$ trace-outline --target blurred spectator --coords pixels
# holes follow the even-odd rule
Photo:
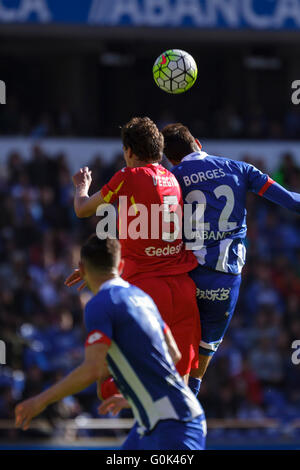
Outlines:
[[[282,157],[281,164],[277,171],[273,174],[273,178],[280,184],[292,190],[292,182],[295,174],[297,177],[300,173],[300,169],[293,156],[291,153],[285,153]]]
[[[263,337],[259,339],[254,347],[251,351],[249,359],[252,367],[255,373],[265,387],[276,386],[282,385],[284,375],[283,368],[283,362],[282,357],[279,352],[274,343],[269,337]]]
[[[179,121],[183,122],[191,129],[193,134],[208,138],[235,139],[243,138],[252,139],[298,139],[300,130],[300,112],[297,106],[288,107],[281,110],[280,115],[274,116],[270,108],[261,106],[257,97],[249,104],[244,100],[240,103],[233,98],[230,102],[219,100],[217,105],[211,102],[207,103],[211,112],[204,114],[198,111],[198,116],[188,108],[181,107],[179,117],[171,108],[163,107],[157,116],[156,109],[150,107],[148,114],[152,114],[160,129],[169,123]],[[1,107],[0,122],[0,135],[8,135],[29,136],[37,138],[42,138],[52,136],[78,136],[119,137],[119,127],[111,124],[111,120],[106,120],[100,124],[99,117],[83,115],[82,111],[76,112],[65,103],[57,105],[51,102],[47,103],[48,108],[45,112],[45,103],[38,103],[35,98],[33,110],[29,108],[20,97],[10,96],[5,107]]]

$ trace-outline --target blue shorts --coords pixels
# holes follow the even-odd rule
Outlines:
[[[205,450],[206,430],[206,422],[204,414],[203,414],[191,421],[187,422],[172,420],[163,420],[159,422],[151,432],[141,436],[138,432],[138,424],[134,425],[120,450]]]
[[[212,356],[218,348],[228,327],[237,303],[241,281],[241,275],[236,275],[219,272],[207,269],[201,266],[199,266],[188,274],[196,284],[197,290],[197,301],[200,315],[201,327],[201,339],[199,353],[203,355]]]

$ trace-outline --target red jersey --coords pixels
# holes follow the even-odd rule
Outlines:
[[[188,272],[197,267],[197,260],[191,251],[186,251],[182,238],[182,217],[183,203],[181,189],[173,174],[159,164],[149,164],[143,167],[130,168],[126,167],[116,173],[102,189],[100,194],[107,203],[118,201],[119,221],[119,238],[125,265],[122,277],[127,280],[138,274],[145,277],[152,273],[156,276],[164,276]]]

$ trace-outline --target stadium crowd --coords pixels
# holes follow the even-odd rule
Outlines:
[[[10,155],[0,175],[0,339],[6,342],[7,365],[0,367],[0,419],[12,418],[16,402],[37,393],[76,366],[82,359],[85,334],[82,322],[82,307],[90,294],[85,291],[78,295],[76,287],[68,289],[63,282],[78,262],[80,245],[95,229],[97,217],[80,221],[73,212],[73,187],[66,157],[62,154],[50,158],[40,146],[34,146],[29,161],[16,152]],[[208,418],[250,418],[273,417],[287,422],[300,415],[300,368],[292,363],[292,342],[300,337],[300,218],[254,195],[250,194],[248,204],[248,261],[243,273],[243,281],[239,303],[226,336],[203,381],[199,397]],[[56,417],[73,418],[78,415],[98,418],[96,388],[92,386],[80,394],[51,407],[44,415],[51,424]],[[300,192],[300,169],[291,155],[284,155],[280,166],[272,176],[289,189]],[[99,155],[89,165],[93,173],[92,193],[97,190],[124,164],[119,154],[110,166],[105,166]],[[15,438],[23,431],[0,431],[0,436]],[[263,161],[251,162],[263,169]]]
[[[180,110],[180,117],[174,112],[162,112],[154,108],[150,113],[161,126],[169,122],[183,121],[195,135],[204,135],[208,138],[235,139],[297,139],[300,131],[300,112],[297,106],[288,107],[277,115],[270,111],[266,112],[257,99],[257,103],[242,109],[237,106],[225,102],[220,105],[207,116],[203,117],[197,113],[197,117]],[[78,113],[66,105],[47,111],[24,112],[19,100],[16,96],[12,96],[0,115],[0,135],[6,136],[13,135],[26,136],[37,138],[60,136],[84,136],[119,137],[119,127],[108,122],[100,126],[89,120],[89,116],[82,117],[82,112]]]

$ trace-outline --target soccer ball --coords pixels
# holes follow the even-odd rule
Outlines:
[[[191,88],[196,80],[198,71],[196,63],[192,56],[183,50],[173,49],[166,51],[159,56],[155,62],[153,68],[153,73],[154,79],[159,88],[171,94],[179,94],[184,92]]]

